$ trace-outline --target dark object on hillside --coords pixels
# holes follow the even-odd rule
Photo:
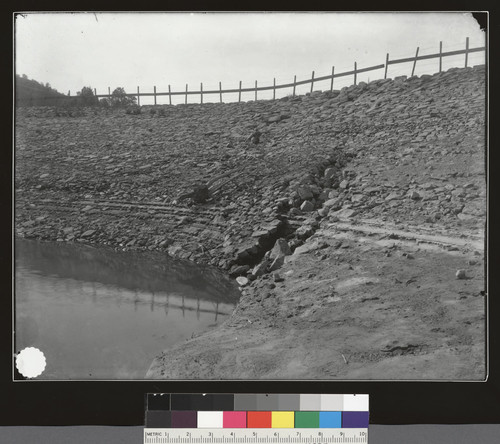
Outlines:
[[[137,105],[128,105],[130,106],[126,106],[125,111],[126,114],[137,115],[141,114],[141,107]]]
[[[254,144],[258,144],[260,141],[260,136],[263,134],[258,130],[257,130],[249,136],[248,140],[252,142]]]
[[[247,174],[245,171],[241,170],[236,172],[230,171],[213,178],[205,184],[199,184],[194,187],[193,191],[183,194],[176,199],[177,202],[190,198],[197,203],[204,203],[209,199],[221,192],[227,189],[228,184],[232,182],[234,186],[238,186],[237,179],[239,179]]]
[[[185,199],[191,198],[195,202],[199,203],[203,203],[207,201],[210,197],[210,192],[208,186],[203,184],[204,185],[196,185],[192,191],[184,194],[180,196],[177,200],[178,201]]]

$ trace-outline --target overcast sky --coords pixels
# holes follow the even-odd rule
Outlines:
[[[387,52],[391,58],[411,57],[420,46],[420,55],[439,52],[439,42],[443,41],[443,51],[465,48],[466,37],[470,37],[470,47],[485,46],[485,36],[470,13],[323,13],[306,13],[33,13],[16,17],[15,26],[16,72],[52,86],[60,92],[74,94],[84,86],[90,86],[102,94],[119,86],[134,93],[139,84],[142,92],[152,92],[154,84],[158,91],[167,91],[169,83],[173,90],[184,90],[187,82],[190,90],[199,90],[201,81],[204,89],[217,89],[220,80],[224,88],[236,88],[241,79],[243,86],[251,87],[257,79],[260,86],[271,85],[275,76],[277,84],[291,82],[296,74],[298,80],[309,78],[314,69],[316,77],[330,74],[333,64],[337,72],[351,70],[355,60],[360,68],[384,63]],[[411,64],[389,66],[389,77],[411,73]],[[419,61],[417,74],[436,70],[438,61]],[[484,55],[470,55],[471,64],[484,63]],[[463,56],[449,58],[445,63],[463,63]],[[373,78],[383,76],[382,71],[365,74]]]

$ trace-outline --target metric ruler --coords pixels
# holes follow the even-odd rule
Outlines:
[[[179,428],[175,429],[151,428],[144,428],[144,444],[281,444],[307,444],[338,443],[367,444],[368,440],[368,428],[330,428],[319,429],[303,428],[260,429],[222,428]]]

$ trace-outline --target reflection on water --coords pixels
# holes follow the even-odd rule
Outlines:
[[[43,351],[47,359],[47,367],[39,379],[143,379],[151,360],[163,349],[188,339],[193,335],[214,327],[226,319],[236,305],[239,293],[235,284],[210,267],[201,267],[188,262],[174,261],[160,254],[133,252],[116,252],[84,246],[16,240],[16,266],[15,299],[16,317],[15,342],[17,351],[29,346],[35,346]]]

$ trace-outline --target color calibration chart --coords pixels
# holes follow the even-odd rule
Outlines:
[[[146,408],[144,438],[144,444],[202,444],[206,443],[237,444],[249,444],[294,443],[298,444],[343,443],[363,444],[368,442],[369,400],[367,394],[179,394],[151,393],[146,396]]]

